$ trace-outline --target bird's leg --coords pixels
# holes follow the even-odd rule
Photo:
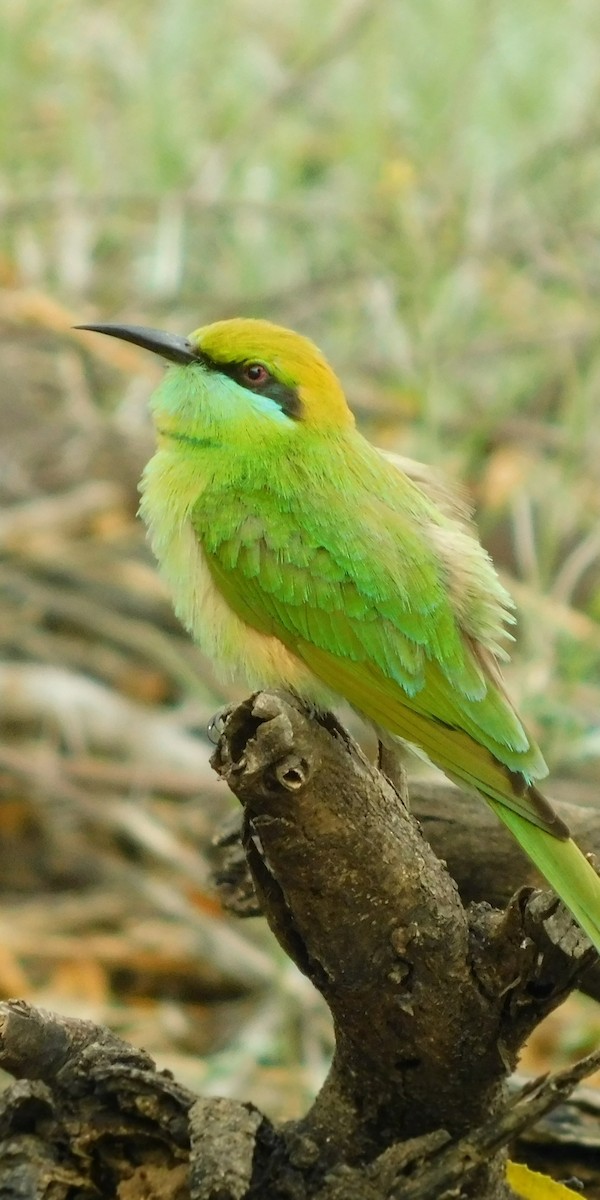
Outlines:
[[[389,739],[383,740],[378,736],[377,748],[377,767],[389,781],[408,807],[408,792],[407,769],[406,765],[410,756],[410,751],[400,742],[390,743]]]

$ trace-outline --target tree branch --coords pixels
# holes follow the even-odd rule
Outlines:
[[[346,1166],[372,1159],[393,1142],[444,1131],[458,1138],[475,1126],[482,1112],[495,1113],[503,1102],[506,1073],[529,1030],[572,988],[592,959],[592,951],[552,895],[522,892],[502,914],[480,904],[466,912],[452,878],[421,835],[405,801],[330,716],[310,720],[299,702],[278,693],[261,693],[230,713],[213,763],[245,807],[243,840],[260,907],[282,946],[326,998],[334,1019],[337,1045],[331,1072],[312,1109],[287,1137],[291,1155],[298,1140],[312,1143],[322,1170],[342,1161]],[[473,1195],[484,1195],[481,1177],[473,1181]]]
[[[18,1002],[0,1006],[0,1063],[22,1080],[0,1096],[0,1179],[24,1200],[123,1195],[158,1195],[168,1200],[376,1200],[439,1200],[448,1190],[466,1200],[508,1200],[504,1153],[509,1140],[564,1096],[582,1074],[598,1065],[600,1056],[509,1098],[507,1077],[526,1034],[580,981],[594,954],[554,895],[523,888],[501,911],[481,902],[464,907],[454,880],[428,844],[408,806],[402,778],[396,788],[364,755],[332,716],[309,713],[295,698],[279,693],[259,693],[228,713],[213,762],[243,804],[243,845],[260,907],[285,950],[324,995],[334,1018],[336,1048],[329,1077],[304,1118],[275,1128],[254,1106],[227,1100],[200,1100],[155,1068],[148,1056],[88,1022],[56,1017]]]

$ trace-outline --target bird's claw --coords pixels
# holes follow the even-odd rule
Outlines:
[[[218,710],[211,718],[207,726],[207,735],[209,740],[213,745],[217,745],[225,729],[226,724],[232,708],[228,705]]]

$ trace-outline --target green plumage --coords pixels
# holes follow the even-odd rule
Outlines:
[[[501,623],[506,602],[486,555],[478,545],[480,574],[463,600],[462,621],[457,618],[446,571],[426,531],[452,526],[419,488],[393,468],[374,460],[375,450],[355,439],[351,505],[342,475],[336,487],[336,452],[326,446],[327,474],[319,469],[318,454],[299,461],[289,460],[275,476],[246,467],[244,483],[231,478],[225,486],[215,477],[192,514],[193,527],[204,549],[216,586],[240,618],[263,633],[276,636],[322,680],[379,727],[418,746],[451,777],[481,792],[600,948],[600,880],[573,842],[555,836],[562,831],[550,807],[531,784],[548,773],[544,761],[504,694],[484,670],[471,641],[478,630],[496,645],[502,629],[490,625],[490,595],[496,598],[495,621]],[[374,490],[373,470],[378,474],[378,489]]]
[[[358,685],[366,688],[364,714],[383,724],[380,713],[369,711],[369,690],[374,689],[428,719],[464,730],[514,771],[521,771],[528,781],[547,773],[538,749],[532,746],[515,712],[499,690],[487,679],[463,628],[476,629],[480,598],[472,587],[461,625],[453,608],[447,575],[428,531],[451,526],[422,491],[352,431],[350,446],[317,444],[311,455],[288,456],[276,474],[265,471],[262,463],[244,464],[244,479],[232,477],[225,484],[216,473],[191,515],[216,583],[238,615],[263,632],[275,635],[312,667],[312,647],[352,665]],[[353,456],[352,502],[343,476],[350,452]],[[493,570],[481,549],[482,588]],[[494,575],[499,624],[504,597]],[[391,731],[410,738],[410,733],[398,728]],[[339,691],[333,678],[324,680]]]
[[[416,464],[384,456],[357,433],[338,380],[316,347],[296,334],[261,321],[232,320],[205,327],[185,339],[135,327],[105,327],[105,331],[150,348],[177,364],[151,401],[160,448],[144,472],[142,510],[161,569],[172,588],[176,610],[203,648],[221,664],[244,675],[252,685],[278,684],[312,698],[342,696],[386,735],[411,742],[451,777],[482,793],[600,949],[600,880],[534,783],[546,774],[545,762],[505,694],[498,665],[506,655],[506,624],[512,622],[512,605],[474,531],[462,503]]]

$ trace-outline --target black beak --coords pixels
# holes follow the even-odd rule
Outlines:
[[[74,326],[76,329],[102,333],[124,340],[151,351],[172,362],[186,364],[196,361],[201,361],[201,356],[186,338],[151,328],[130,325],[108,324],[86,324]]]

